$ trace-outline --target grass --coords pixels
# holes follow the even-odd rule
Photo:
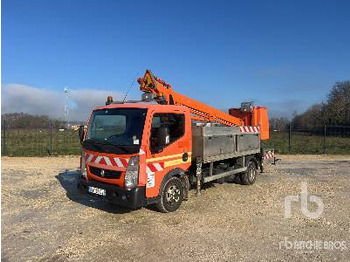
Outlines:
[[[37,156],[60,155],[76,155],[80,154],[80,145],[77,132],[70,130],[65,130],[61,132],[57,130],[53,131],[51,136],[51,130],[10,130],[5,134],[7,143],[5,155],[4,132],[2,132],[2,147],[1,149],[2,155],[15,156]],[[315,135],[311,135],[304,133],[292,133],[291,142],[291,154],[350,154],[350,137],[330,136],[326,137],[326,149],[324,153],[324,140],[323,136]],[[276,132],[271,133],[270,140],[262,142],[265,148],[274,148],[276,153],[281,154],[288,154],[288,132]]]
[[[66,130],[62,131],[54,130],[51,134],[51,130],[10,130],[5,134],[2,131],[2,146],[1,151],[3,156],[5,154],[9,156],[37,156],[60,155],[75,155],[80,154],[80,145],[77,132],[70,130]],[[5,139],[7,143],[5,148]],[[6,138],[4,138],[4,134]]]
[[[350,137],[332,136],[326,136],[325,151],[324,148],[324,137],[321,135],[312,135],[304,133],[292,133],[291,140],[291,154],[324,154],[322,153],[331,154],[350,154]],[[287,132],[283,133],[278,132],[270,133],[270,140],[264,141],[263,145],[267,148],[272,146],[277,154],[288,154],[288,140],[289,140]]]

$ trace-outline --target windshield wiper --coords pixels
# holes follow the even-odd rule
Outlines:
[[[97,146],[99,145],[99,143],[91,139],[88,139],[86,140],[83,141],[83,144],[86,143],[87,143],[95,149],[97,150],[101,150],[101,146]],[[101,143],[100,145],[102,145]]]
[[[88,150],[96,151],[105,153],[126,154],[135,153],[139,151],[135,145],[119,145],[117,144],[100,141],[96,141],[92,139],[86,139],[88,140],[84,140],[83,145],[84,148]]]
[[[86,139],[88,140],[84,140],[84,142],[88,142],[91,145],[95,146],[95,148],[100,149],[100,148],[96,146],[99,145],[104,145],[117,147],[121,149],[126,153],[129,153],[129,150],[128,150],[124,147],[129,145],[124,145],[112,143],[106,142],[96,141],[92,139]]]
[[[102,141],[96,141],[92,139],[86,139],[88,140],[84,140],[84,142],[87,142],[91,144],[97,144],[106,145],[110,145],[110,143],[100,142]]]

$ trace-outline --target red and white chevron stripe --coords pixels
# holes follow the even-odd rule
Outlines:
[[[260,127],[258,126],[240,126],[240,132],[243,133],[259,133]]]
[[[264,159],[269,159],[274,157],[274,154],[272,153],[265,153],[264,155]]]
[[[164,169],[164,162],[161,162],[157,163],[148,163],[146,167],[146,172],[148,173],[152,173],[156,172],[161,171]]]
[[[92,162],[97,164],[101,164],[111,166],[115,166],[121,168],[126,168],[128,164],[129,159],[122,158],[116,157],[100,156],[92,154],[88,154],[88,152],[85,156],[85,159],[87,163],[91,163]]]

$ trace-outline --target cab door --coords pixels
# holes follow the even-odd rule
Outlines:
[[[154,197],[158,196],[163,179],[169,172],[176,168],[180,168],[185,172],[191,164],[191,127],[189,115],[186,111],[176,110],[168,110],[164,109],[164,110],[152,112],[150,128],[150,139],[148,144],[146,164],[147,183],[146,186],[146,197]],[[172,108],[176,106],[162,106],[165,107]]]

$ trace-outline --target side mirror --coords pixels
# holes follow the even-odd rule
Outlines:
[[[82,142],[84,138],[85,132],[84,125],[80,125],[79,127],[78,134],[80,142]]]
[[[157,142],[158,146],[162,148],[169,144],[170,142],[170,135],[169,128],[165,126],[161,126],[163,127],[158,128],[157,135]]]

